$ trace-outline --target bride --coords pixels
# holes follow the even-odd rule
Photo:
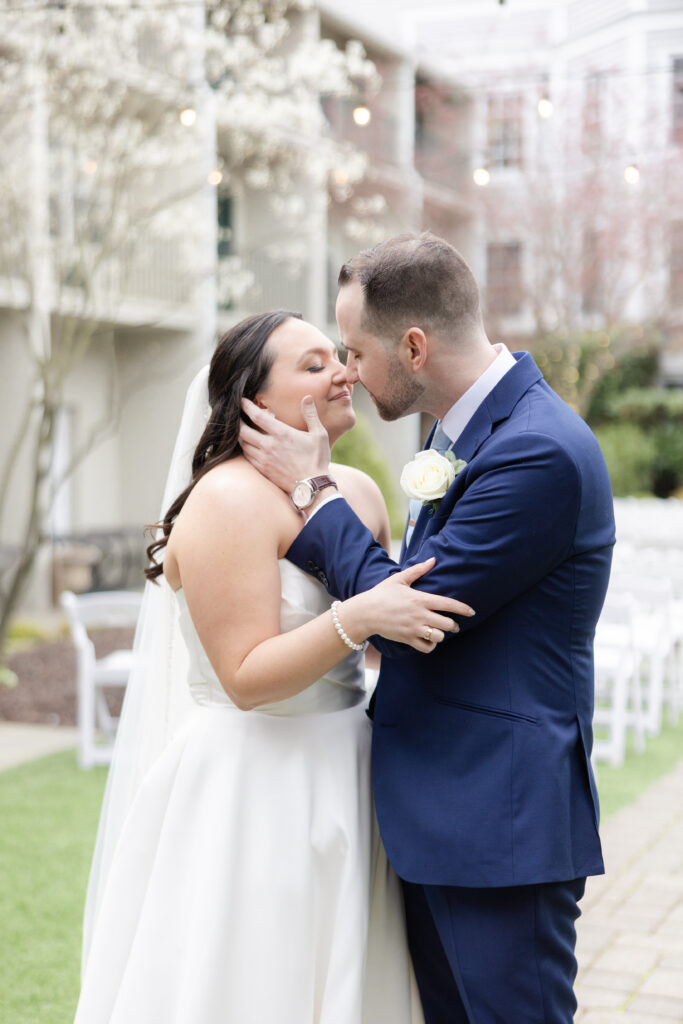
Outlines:
[[[241,398],[246,396],[288,424],[305,429],[300,403],[310,395],[332,443],[354,425],[351,391],[334,345],[318,330],[291,312],[277,311],[242,320],[220,340],[209,368],[190,387],[165,497],[168,509],[150,554],[149,582],[136,642],[138,668],[129,685],[101,820],[86,907],[83,984],[76,1024],[410,1024],[423,1019],[411,983],[398,884],[387,865],[374,823],[369,774],[370,724],[364,712],[363,642],[375,633],[429,652],[463,609],[459,602],[414,591],[409,584],[433,566],[431,561],[394,575],[373,589],[332,606],[323,585],[285,560],[286,552],[304,523],[302,512],[243,459],[238,442]],[[376,485],[360,471],[339,465],[333,470],[346,498],[382,544],[389,541],[387,513]],[[431,626],[431,643],[421,638]]]

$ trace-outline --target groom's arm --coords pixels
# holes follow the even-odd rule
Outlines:
[[[459,475],[454,486],[464,489],[450,512],[438,512],[432,522],[435,531],[414,553],[407,565],[434,555],[436,566],[415,584],[420,590],[460,599],[475,609],[475,617],[459,620],[461,631],[474,628],[511,600],[542,580],[572,552],[581,499],[581,476],[573,459],[559,443],[545,435],[528,432],[491,440]],[[321,508],[304,528],[287,556],[296,564],[327,582],[330,591],[343,598],[373,586],[399,569],[358,520],[344,501],[336,500]],[[245,400],[245,410],[260,429],[241,428],[240,441],[247,459],[285,491],[292,479],[323,471],[321,457],[320,425],[311,403],[302,407],[308,431],[296,431],[275,422]],[[608,548],[614,543],[611,495],[604,495],[605,509],[594,509],[591,548]],[[400,645],[378,640],[377,647],[394,658],[406,650]],[[609,554],[603,559],[605,582],[609,572]],[[591,502],[603,503],[603,495],[590,495]],[[288,447],[292,458],[282,459]]]
[[[436,513],[436,530],[405,564],[435,556],[436,566],[415,584],[420,590],[456,597],[476,610],[473,619],[458,619],[461,631],[473,628],[543,578],[571,553],[581,497],[580,475],[572,458],[549,437],[526,434],[524,458],[519,456],[519,437],[489,446],[466,470],[465,489],[442,524]],[[306,571],[327,579],[328,589],[342,599],[371,587],[399,569],[343,500],[336,500],[319,509],[299,535],[286,556]],[[378,639],[377,647],[394,658],[406,650],[400,645]]]

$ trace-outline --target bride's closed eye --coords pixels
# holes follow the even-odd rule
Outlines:
[[[320,366],[316,366],[310,367],[307,368],[306,372],[313,373],[317,373],[323,371],[325,367],[321,365]]]

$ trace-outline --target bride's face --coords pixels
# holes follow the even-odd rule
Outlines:
[[[274,358],[266,387],[260,391],[255,400],[257,404],[273,413],[279,420],[298,429],[307,429],[301,410],[301,402],[305,395],[311,395],[314,400],[320,420],[327,430],[332,444],[355,424],[355,414],[352,407],[352,385],[347,383],[345,367],[339,360],[336,347],[321,331],[305,321],[290,318],[273,331],[267,343]]]

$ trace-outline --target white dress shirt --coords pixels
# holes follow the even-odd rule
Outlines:
[[[491,364],[460,398],[451,407],[440,422],[441,427],[454,445],[478,408],[505,375],[517,363],[513,355],[504,344],[500,343],[493,346],[498,355]]]

